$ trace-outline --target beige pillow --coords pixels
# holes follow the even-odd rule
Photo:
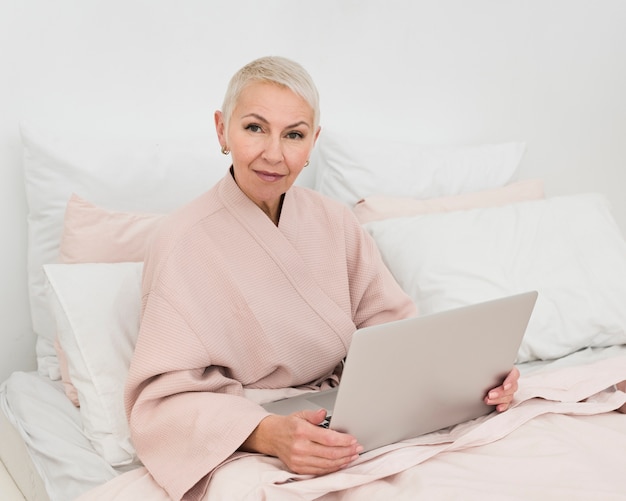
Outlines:
[[[134,213],[108,210],[98,207],[73,193],[66,208],[63,231],[59,253],[59,261],[64,264],[85,263],[143,262],[147,244],[164,216],[160,214]]]
[[[503,187],[458,195],[426,199],[417,199],[406,197],[373,196],[359,201],[353,209],[357,217],[362,224],[369,222],[398,217],[407,217],[435,213],[480,208],[495,207],[523,201],[541,199],[545,197],[544,192],[543,181],[538,179],[515,182]]]
[[[108,210],[99,207],[81,198],[73,193],[67,204],[59,253],[59,262],[64,264],[95,263],[142,262],[148,244],[154,232],[164,217],[162,214],[134,213]],[[80,405],[78,394],[70,378],[66,356],[57,336],[54,345],[59,362],[60,373],[66,395],[76,406]]]

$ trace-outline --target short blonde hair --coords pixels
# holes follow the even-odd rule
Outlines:
[[[318,91],[309,73],[298,63],[284,57],[268,56],[254,60],[243,67],[233,75],[227,88],[222,107],[223,120],[227,129],[234,108],[243,89],[252,82],[268,82],[286,87],[305,100],[311,107],[314,113],[314,130],[319,125],[320,115]]]

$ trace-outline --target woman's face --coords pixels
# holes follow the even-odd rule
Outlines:
[[[289,189],[304,167],[319,134],[319,128],[314,129],[314,111],[305,100],[287,88],[276,84],[264,82],[253,82],[243,89],[233,109],[227,129],[221,111],[216,111],[215,120],[220,144],[230,148],[236,182],[240,189],[277,224],[281,195]]]

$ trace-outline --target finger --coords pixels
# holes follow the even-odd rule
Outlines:
[[[502,387],[501,387],[490,390],[488,394],[483,401],[489,405],[497,405],[503,403],[509,403],[513,400],[515,391],[511,390],[504,391]]]
[[[503,385],[494,389],[490,390],[487,396],[489,400],[496,403],[504,399],[512,399],[518,388],[518,386],[515,382],[511,384]]]
[[[293,415],[301,418],[316,426],[307,431],[310,441],[329,447],[350,447],[358,445],[356,438],[348,434],[339,432],[318,426],[323,422],[326,417],[326,412],[323,408],[315,411],[309,410],[299,411]]]
[[[487,398],[491,401],[497,403],[498,399],[508,396],[512,396],[516,392],[518,388],[518,383],[520,375],[519,371],[515,366],[509,373],[501,385],[489,391]]]
[[[327,473],[339,470],[347,466],[358,458],[362,447],[330,447],[312,442],[293,455],[290,459],[290,468],[298,473],[315,474],[320,474]]]
[[[358,454],[353,457],[355,458],[340,462],[317,461],[309,459],[310,460],[300,466],[297,463],[287,464],[289,470],[295,473],[303,475],[313,475],[318,476],[336,472],[349,466],[352,462],[358,458]]]
[[[488,396],[486,396],[484,400],[487,405],[495,406],[495,407],[498,412],[502,412],[508,409],[513,401],[514,397],[513,393],[510,394],[506,393],[498,393],[498,398],[491,398],[489,397],[496,393],[493,389]]]
[[[498,411],[506,410],[510,405],[514,399],[511,397],[504,397],[500,399],[495,400],[491,400],[486,397],[485,396],[484,403],[490,406],[495,406]]]
[[[485,404],[492,406],[495,406],[497,411],[501,412],[508,409],[513,400],[513,395],[504,395],[495,399],[490,399],[488,395],[484,399]]]
[[[317,442],[311,442],[307,448],[306,453],[309,459],[315,460],[319,464],[330,466],[342,464],[355,460],[363,449],[359,444],[352,444],[348,446],[329,446],[321,444]]]
[[[517,390],[520,373],[518,367],[514,367],[509,373],[505,379],[502,386],[505,391],[509,391],[513,388],[513,392]]]
[[[353,436],[318,426],[326,416],[324,409],[316,411],[299,411],[292,416],[298,419],[303,426],[298,426],[299,431],[296,432],[289,457],[285,461],[292,470],[298,473],[315,474],[327,473],[339,470],[358,458],[363,449]]]
[[[335,447],[325,446],[316,442],[308,441],[301,441],[292,444],[291,451],[281,457],[290,470],[302,474],[322,474],[340,470],[348,465],[359,457],[359,453],[363,449],[359,446]]]
[[[496,406],[496,410],[501,411],[505,410],[509,407],[512,402],[514,397],[514,392],[506,393],[502,391],[498,391],[498,389],[493,389],[484,399],[484,401],[487,405]]]
[[[318,425],[322,423],[326,417],[326,410],[322,408],[315,410],[304,410],[294,413],[294,415],[303,419],[314,425]]]

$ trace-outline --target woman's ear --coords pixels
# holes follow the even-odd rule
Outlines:
[[[314,140],[314,144],[316,143],[319,137],[319,135],[321,131],[321,126],[318,126],[316,131],[315,133]]]
[[[223,113],[218,109],[214,114],[214,119],[219,142],[222,147],[227,146],[227,143],[225,129],[225,125],[223,117]]]

